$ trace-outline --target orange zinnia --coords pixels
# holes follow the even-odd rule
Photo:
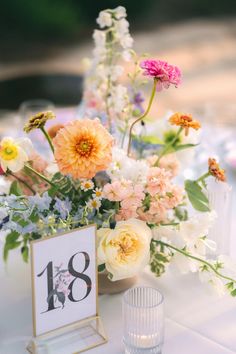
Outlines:
[[[104,170],[108,167],[112,159],[112,150],[113,139],[107,130],[103,127],[98,119],[90,120],[92,119],[80,120],[72,121],[63,128],[59,130],[53,141],[55,149],[55,156],[60,172],[66,175],[70,175],[74,178],[93,178],[97,172]]]
[[[193,120],[192,116],[190,114],[176,113],[169,118],[169,122],[173,125],[179,126],[185,129],[185,134],[187,137],[189,130],[189,128],[194,128],[192,129],[198,130],[201,126],[200,122],[196,121],[198,120]]]
[[[208,159],[209,173],[213,176],[219,181],[225,182],[226,180],[225,170],[220,168],[219,164],[215,161],[217,160],[213,158],[210,158]]]

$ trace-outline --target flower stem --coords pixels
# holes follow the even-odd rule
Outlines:
[[[8,170],[7,174],[12,176],[14,178],[19,182],[22,184],[28,189],[35,195],[36,193],[35,191],[26,181],[19,177],[15,175],[15,174]]]
[[[132,131],[135,125],[142,120],[147,116],[151,108],[156,91],[156,88],[158,80],[154,78],[154,81],[152,90],[148,106],[145,112],[131,124],[129,132],[129,136],[128,147],[127,154],[129,157],[131,147],[132,135]]]
[[[210,176],[211,176],[210,172],[208,172],[204,174],[196,180],[197,184],[199,182],[205,181],[204,180]]]
[[[49,135],[45,129],[44,126],[39,129],[43,132],[43,133],[48,142],[53,153],[54,155],[54,147],[52,143],[52,141]]]
[[[167,153],[171,146],[173,146],[176,141],[178,140],[179,136],[183,130],[182,126],[177,132],[174,138],[166,145],[165,146],[161,153],[160,154],[160,155],[154,165],[154,166],[158,166],[159,163],[162,157]]]
[[[236,283],[236,280],[222,274],[210,263],[203,259],[192,255],[182,249],[178,249],[178,248],[172,245],[166,243],[162,241],[152,240],[153,241],[159,244],[174,250],[179,253],[184,255],[185,256],[197,261],[205,265],[213,271],[217,276],[234,283]]]
[[[61,193],[65,198],[66,196],[63,192],[58,189],[57,185],[48,179],[48,178],[37,171],[30,166],[29,165],[25,165],[25,168],[29,171],[33,173],[43,180],[47,183],[53,187],[57,189],[57,191]]]

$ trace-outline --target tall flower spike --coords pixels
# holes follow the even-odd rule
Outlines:
[[[197,120],[193,120],[192,116],[190,114],[178,113],[174,113],[169,119],[170,124],[174,125],[179,126],[185,129],[185,135],[187,136],[189,132],[189,128],[193,128],[193,129],[197,130],[201,128],[201,124]]]

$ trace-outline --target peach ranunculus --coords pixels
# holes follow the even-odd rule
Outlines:
[[[112,276],[112,281],[120,280],[126,278],[131,277],[137,274],[148,264],[150,257],[150,243],[152,235],[150,228],[143,221],[135,219],[128,219],[130,220],[117,222],[115,229],[104,228],[98,229],[98,264],[105,264],[107,270]]]
[[[111,162],[112,158],[112,150],[113,138],[109,133],[102,125],[98,119],[84,119],[70,122],[64,128],[60,129],[53,141],[55,152],[55,156],[59,169],[62,174],[69,175],[76,179],[81,178],[93,178],[97,172],[105,170]]]

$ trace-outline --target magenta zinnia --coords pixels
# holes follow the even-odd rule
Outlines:
[[[167,89],[172,83],[176,88],[181,82],[181,73],[180,69],[176,66],[172,65],[165,61],[159,60],[149,59],[141,62],[140,65],[141,68],[144,69],[144,75],[155,78],[157,81],[157,91],[161,91],[163,87]]]

